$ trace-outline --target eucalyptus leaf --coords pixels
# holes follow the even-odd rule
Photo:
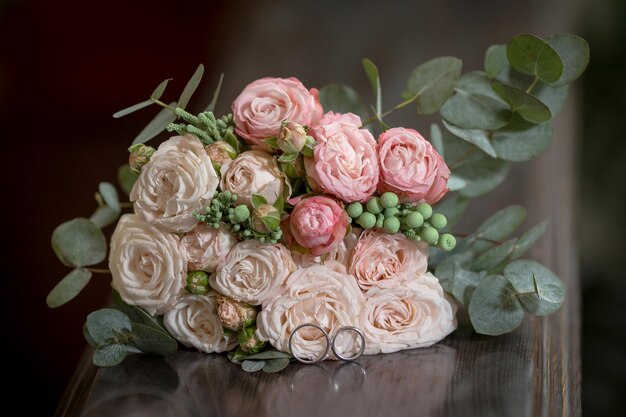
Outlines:
[[[109,225],[113,223],[117,220],[121,213],[107,206],[102,207],[98,207],[94,213],[90,216],[89,220],[95,224],[98,228],[102,229]]]
[[[504,270],[504,275],[511,283],[514,289],[518,294],[519,300],[526,311],[535,315],[546,315],[551,314],[559,309],[565,297],[565,285],[551,270],[540,264],[534,261],[526,260],[517,260],[510,263]]]
[[[105,237],[102,232],[94,223],[87,219],[83,218],[77,218],[59,225],[53,232],[51,241],[53,249],[58,257],[65,265],[77,267],[86,266],[97,264],[104,260],[107,248]]]
[[[199,64],[199,65],[192,76],[188,81],[185,87],[182,92],[178,101],[178,105],[181,109],[185,109],[190,100],[200,83],[204,72],[204,68],[203,64]]]
[[[499,158],[510,161],[517,162],[529,160],[547,150],[552,142],[553,138],[552,126],[548,123],[544,123],[527,130],[513,130],[505,129],[495,132],[492,138],[492,145]]]
[[[83,335],[85,339],[89,345],[95,348],[98,344],[93,339],[89,333],[86,323],[82,326]]]
[[[462,189],[467,185],[467,181],[453,173],[452,173],[449,178],[447,184],[448,189],[452,192],[461,190]]]
[[[379,76],[379,72],[377,66],[370,60],[365,57],[362,61],[362,65],[371,85],[374,92],[376,105],[375,104],[375,108],[376,114],[380,115],[382,112],[382,102],[381,85]]]
[[[133,323],[139,323],[147,326],[166,334],[169,334],[163,325],[160,316],[153,316],[151,315],[141,308],[137,306],[131,306],[125,302],[117,291],[113,290],[112,293],[112,301],[115,308],[128,316]]]
[[[516,293],[508,279],[500,275],[493,275],[485,278],[480,282],[474,290],[469,304],[468,311],[470,318],[472,324],[477,333],[495,336],[510,332],[517,328],[523,322],[524,312],[516,296]]]
[[[435,276],[438,278],[443,289],[454,297],[458,301],[466,307],[469,303],[473,292],[476,287],[486,275],[485,272],[474,272],[469,269],[469,264],[471,260],[471,256],[466,253],[461,255],[452,255],[447,257],[439,263],[435,271]]]
[[[162,356],[170,356],[176,352],[178,346],[176,340],[167,334],[153,328],[140,323],[132,323],[132,343],[138,348],[145,353],[154,354]]]
[[[485,61],[484,63],[485,71],[489,77],[494,78],[501,72],[507,68],[508,64],[507,53],[507,49],[506,45],[491,45],[487,50],[485,56]]]
[[[483,130],[477,130],[463,129],[459,127],[442,120],[444,125],[448,131],[457,137],[466,141],[476,146],[487,154],[495,158],[497,156],[496,152],[490,142],[488,133]]]
[[[454,57],[445,56],[430,60],[414,69],[410,75],[407,86],[408,90],[412,93],[417,96],[417,110],[419,114],[431,114],[439,110],[444,103],[452,94],[455,86],[460,77],[462,66],[462,61]]]
[[[156,100],[160,99],[164,92],[170,80],[172,80],[171,77],[170,79],[166,79],[159,84],[155,89],[150,96],[152,100]]]
[[[136,111],[147,107],[155,103],[154,102],[153,100],[147,100],[145,101],[144,101],[128,107],[124,109],[120,110],[113,114],[112,118],[120,118],[130,114]]]
[[[48,295],[46,299],[47,305],[51,308],[56,308],[68,302],[77,296],[89,282],[92,276],[92,273],[82,268],[77,268],[72,271],[63,278],[53,289]]]
[[[106,367],[118,365],[120,363],[124,360],[128,353],[126,347],[122,344],[108,344],[99,346],[95,349],[93,357],[93,364],[100,367]]]
[[[511,254],[517,241],[517,237],[489,249],[473,261],[471,268],[475,271],[489,271],[494,269],[508,258]]]
[[[86,324],[89,333],[95,342],[99,344],[105,343],[114,337],[113,330],[120,331],[124,330],[131,331],[132,329],[132,325],[130,319],[123,313],[114,309],[105,308],[93,312],[87,316]]]
[[[469,205],[470,199],[460,195],[457,193],[450,193],[440,202],[436,206],[436,212],[443,214],[448,219],[448,228],[458,222]]]
[[[517,205],[511,205],[497,212],[480,225],[477,231],[477,237],[493,240],[500,240],[504,239],[514,232],[523,222],[526,217],[526,210],[524,207]]]
[[[261,370],[265,367],[266,363],[265,361],[261,360],[255,361],[257,360],[245,360],[241,363],[241,367],[243,371],[251,373],[256,372]]]
[[[155,117],[138,135],[134,140],[132,144],[144,143],[155,137],[166,129],[169,124],[175,121],[177,117],[175,113],[168,108],[163,108]],[[168,105],[173,108],[177,107],[177,102],[173,102]]]
[[[287,367],[290,363],[290,359],[286,358],[279,358],[266,361],[265,366],[262,368],[265,373],[276,373],[281,371]]]
[[[526,251],[532,247],[542,236],[547,228],[549,220],[543,222],[538,224],[520,236],[513,250],[511,257],[512,259],[516,259],[523,255]]]
[[[138,175],[132,172],[129,164],[125,164],[120,166],[118,170],[117,175],[118,182],[123,191],[128,195],[129,195],[131,191],[134,184],[138,177]]]
[[[524,34],[513,37],[507,45],[507,57],[512,67],[522,73],[535,76],[546,82],[555,82],[560,79],[563,72],[563,63],[557,51],[545,41],[537,36],[529,34]]]
[[[561,86],[572,82],[579,78],[585,70],[589,62],[590,56],[590,51],[588,43],[582,38],[571,34],[558,34],[547,39],[547,41],[559,55],[563,63],[563,72],[561,76],[557,81],[552,84],[555,86]]]
[[[552,115],[549,108],[537,98],[516,87],[500,83],[496,81],[492,85],[493,89],[511,106],[512,111],[519,113],[525,120],[534,123],[540,123],[548,121],[551,119]]]
[[[541,83],[534,89],[532,94],[549,108],[553,119],[563,108],[567,99],[569,87],[567,85],[555,87]]]
[[[205,111],[210,112],[214,112],[221,90],[224,77],[224,73],[221,73],[217,86],[215,90],[211,101],[205,110]]]
[[[442,132],[438,124],[432,123],[430,129],[430,141],[432,145],[439,154],[444,158],[444,150],[443,137]]]
[[[363,118],[367,113],[366,109],[361,100],[357,92],[352,88],[348,86],[339,84],[331,84],[320,88],[320,101],[325,111],[331,110],[338,113],[355,113]]]
[[[269,350],[248,356],[246,356],[246,359],[255,360],[261,360],[282,359],[286,358],[288,359],[294,357],[288,353],[275,350]]]
[[[99,192],[107,206],[116,211],[121,211],[119,201],[119,197],[116,189],[111,183],[107,182],[100,182],[99,187]]]
[[[465,197],[474,198],[491,191],[500,185],[506,178],[510,169],[510,162],[492,158],[482,152],[467,159],[464,163],[460,164],[455,168],[453,173],[457,178],[461,179],[465,182],[465,186],[460,190],[460,194]]]

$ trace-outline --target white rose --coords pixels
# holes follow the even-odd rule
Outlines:
[[[239,243],[234,246],[222,264],[210,278],[210,286],[221,293],[238,301],[242,301],[252,305],[258,305],[264,303],[296,268],[289,251],[281,244],[260,243],[256,240],[247,240]]]
[[[257,317],[257,334],[261,340],[268,340],[277,349],[285,352],[289,352],[289,339],[293,330],[301,324],[310,323],[319,325],[332,337],[341,326],[356,326],[361,308],[365,301],[364,297],[353,277],[321,265],[315,265],[304,269],[299,269],[292,273],[279,292],[267,302]],[[297,332],[293,339],[293,347],[299,355],[311,359],[319,357],[326,347],[326,341],[318,330],[306,328]],[[348,346],[337,346],[344,353],[348,351]]]
[[[193,216],[194,212],[203,208],[209,204],[219,184],[219,179],[207,154],[200,140],[191,135],[173,137],[161,144],[148,163],[143,167],[140,175],[133,187],[130,194],[130,199],[134,204],[135,213],[142,215],[149,221],[170,232],[183,233],[192,229],[197,223]]]
[[[224,335],[223,328],[216,312],[217,301],[215,293],[210,292],[205,295],[186,295],[180,299],[173,309],[165,313],[163,321],[166,328],[174,338],[187,347],[193,347],[207,353],[229,351],[237,345],[237,337],[233,335]]]
[[[437,279],[430,272],[409,281],[405,281],[394,287],[381,289],[374,287],[365,293],[366,300],[359,319],[359,326],[362,330],[366,339],[366,354],[389,353],[407,349],[430,346],[438,342],[456,329],[456,306],[447,299]]]
[[[224,191],[230,191],[238,196],[237,204],[245,204],[252,208],[250,199],[254,195],[259,195],[264,197],[269,204],[274,204],[280,196],[289,197],[285,193],[286,189],[288,195],[291,191],[290,187],[283,174],[280,170],[274,158],[270,153],[259,150],[251,150],[242,153],[235,159],[231,161],[226,161],[221,167],[221,177],[220,188]]]
[[[209,272],[214,272],[218,266],[222,263],[232,248],[238,241],[235,235],[222,225],[217,229],[213,228],[202,223],[200,223],[182,238],[182,243],[185,247],[188,261],[188,268],[191,270],[201,270]]]
[[[292,251],[292,256],[298,268],[304,268],[313,265],[321,264],[328,265],[331,263],[337,263],[344,267],[346,273],[351,264],[352,255],[358,241],[361,229],[353,228],[352,232],[347,235],[342,242],[341,242],[325,255],[319,256],[315,256],[307,254],[303,254],[296,251]]]
[[[165,232],[138,215],[126,214],[121,217],[111,239],[109,262],[109,267],[112,277],[112,286],[128,304],[139,306],[151,314],[161,314],[170,307],[182,294],[184,290],[187,270],[185,251],[177,235]]]

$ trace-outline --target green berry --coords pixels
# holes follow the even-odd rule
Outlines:
[[[420,203],[417,207],[418,213],[419,211],[422,215],[424,219],[428,219],[432,216],[433,212],[432,208],[429,204],[425,203]]]
[[[352,218],[359,218],[359,217],[363,212],[363,205],[359,202],[353,202],[348,205],[346,210],[347,210],[348,215]]]
[[[395,193],[391,192],[386,192],[381,195],[380,200],[383,207],[388,208],[396,207],[397,206],[399,202],[398,197]]]
[[[447,219],[443,214],[439,213],[434,213],[430,219],[430,224],[435,228],[440,230],[441,229],[445,228],[447,224]]]
[[[384,218],[385,220],[384,215],[380,214],[378,214],[376,222],[376,228],[383,228]]]
[[[422,226],[424,219],[421,213],[417,212],[410,212],[405,218],[405,220],[407,227],[411,229],[416,228]]]
[[[384,218],[388,218],[396,216],[400,214],[400,210],[399,209],[395,207],[390,207],[392,208],[385,208],[383,212],[383,215],[386,217]]]
[[[379,198],[377,197],[372,197],[367,203],[367,210],[371,213],[376,215],[377,214],[381,213],[384,207],[383,207]]]
[[[454,249],[456,245],[456,240],[454,236],[450,234],[446,233],[440,236],[438,244],[440,248],[446,251],[450,251]]]
[[[383,225],[384,230],[388,233],[393,234],[398,232],[400,228],[400,222],[398,218],[396,217],[389,217],[384,220]]]
[[[375,226],[377,220],[375,215],[371,213],[367,212],[365,212],[358,218],[357,222],[359,225],[365,229],[369,229]]]
[[[239,223],[244,221],[248,219],[250,215],[250,211],[246,205],[238,205],[235,209],[233,213],[233,219],[235,223]]]
[[[439,234],[437,230],[433,227],[429,227],[424,229],[421,233],[421,238],[429,244],[432,245],[436,245],[439,238]]]

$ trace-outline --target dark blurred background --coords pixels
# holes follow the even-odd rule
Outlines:
[[[364,92],[369,90],[359,62],[365,55],[378,64],[382,74],[385,109],[396,103],[412,67],[439,54],[462,57],[465,70],[481,69],[484,51],[491,43],[505,43],[512,34],[531,32],[546,36],[559,32],[573,32],[588,39],[593,53],[587,75],[574,86],[572,110],[575,135],[569,139],[575,155],[576,241],[582,278],[583,352],[583,410],[590,416],[621,415],[626,406],[624,393],[626,369],[626,292],[624,242],[626,199],[626,143],[622,130],[626,104],[626,9],[623,0],[565,1],[503,1],[499,0],[393,1],[205,1],[110,0],[105,2],[26,0],[0,0],[0,117],[3,152],[0,160],[9,191],[3,199],[3,253],[2,341],[4,377],[18,391],[34,400],[27,405],[39,414],[52,414],[85,346],[80,329],[87,314],[107,302],[109,283],[106,277],[96,276],[78,300],[51,312],[45,305],[45,295],[67,271],[57,260],[49,245],[49,236],[56,225],[74,217],[89,216],[96,206],[92,197],[100,181],[115,181],[117,167],[127,159],[126,149],[134,136],[154,116],[150,110],[116,121],[109,116],[115,111],[147,97],[153,87],[166,77],[174,77],[165,96],[175,98],[199,62],[206,64],[204,91],[193,100],[199,107],[208,101],[221,72],[227,73],[217,112],[227,112],[229,103],[246,83],[263,76],[297,76],[308,86],[321,86],[331,82],[344,82]],[[517,171],[501,189],[524,180]],[[412,113],[389,120],[415,120]]]

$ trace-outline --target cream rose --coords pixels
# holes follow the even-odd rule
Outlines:
[[[274,204],[281,195],[287,198],[291,190],[289,185],[284,175],[280,170],[275,160],[272,155],[264,151],[258,150],[252,150],[241,153],[236,159],[227,162],[222,165],[220,170],[222,176],[220,186],[223,191],[230,191],[238,196],[237,204],[245,204],[252,208],[250,200],[253,195],[259,195],[264,197],[269,204]]]
[[[135,212],[168,232],[183,233],[192,229],[197,223],[193,216],[194,213],[209,204],[219,184],[219,179],[207,154],[200,140],[191,135],[173,137],[161,144],[148,163],[142,168],[141,173],[130,192],[130,199],[134,204]]]
[[[312,265],[321,264],[327,264],[330,262],[335,262],[343,266],[346,273],[350,266],[352,255],[362,229],[353,228],[352,232],[347,235],[346,236],[341,243],[340,243],[329,252],[321,256],[314,256],[307,254],[303,254],[292,250],[292,257],[298,268],[304,268]]]
[[[362,330],[366,339],[366,354],[389,353],[395,352],[400,350],[431,346],[441,340],[456,329],[456,306],[447,299],[436,277],[428,272],[411,280],[403,282],[395,287],[382,289],[374,287],[365,293],[366,300],[359,319],[359,326]]]
[[[177,235],[164,232],[138,215],[126,214],[121,217],[111,239],[109,262],[109,267],[112,277],[112,286],[128,304],[139,306],[151,314],[161,314],[172,306],[183,293],[185,285],[187,266],[185,251]]]
[[[201,270],[209,272],[214,272],[218,266],[222,263],[232,248],[238,241],[235,235],[233,234],[222,225],[216,229],[201,223],[182,237],[182,243],[186,250],[188,265],[188,269],[193,270]]]
[[[352,257],[349,271],[356,279],[360,287],[364,290],[374,287],[387,288],[396,286],[401,281],[406,280],[426,272],[428,254],[426,245],[407,239],[403,234],[388,234],[384,232],[371,230],[363,233],[360,237]]]
[[[288,249],[281,244],[261,243],[257,240],[249,240],[238,243],[234,246],[223,263],[211,277],[210,282],[211,287],[221,293],[238,301],[242,301],[252,305],[259,305],[265,302],[285,280],[296,267]]]
[[[207,353],[229,351],[237,345],[237,337],[233,335],[224,335],[223,328],[216,312],[217,302],[215,293],[210,292],[205,295],[184,295],[173,309],[165,313],[163,320],[165,327],[174,338],[187,347],[193,347]]]
[[[307,268],[295,270],[281,288],[265,305],[257,317],[257,334],[261,340],[267,340],[277,349],[285,352],[289,351],[289,338],[293,330],[301,324],[310,323],[319,325],[330,335],[334,335],[337,329],[343,326],[356,326],[362,305],[365,301],[363,294],[356,284],[353,277],[322,265],[315,265]],[[326,342],[319,331],[309,328],[297,332],[293,339],[293,346],[299,355],[312,359],[317,357],[325,350]],[[347,351],[347,346],[337,346],[340,350]]]

